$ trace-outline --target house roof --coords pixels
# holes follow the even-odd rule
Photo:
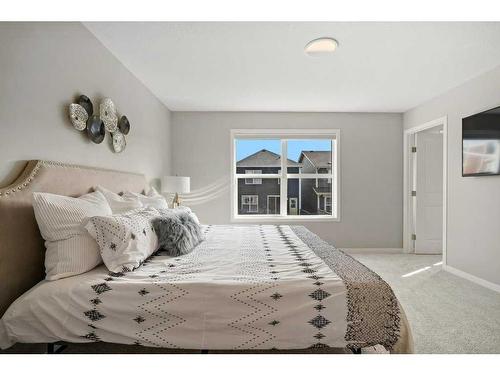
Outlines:
[[[253,154],[246,157],[247,158],[242,159],[236,163],[236,167],[281,167],[281,157],[277,154],[265,149],[263,149]],[[290,159],[288,159],[288,166],[300,166],[301,164]]]
[[[330,168],[331,166],[331,151],[302,151],[302,152],[299,158],[299,162],[302,162],[304,157],[307,157],[316,168]]]

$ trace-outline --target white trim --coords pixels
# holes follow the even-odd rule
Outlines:
[[[287,212],[288,182],[286,175],[288,171],[288,165],[287,167],[288,162],[287,143],[285,139],[281,139],[281,155],[280,159],[281,163],[281,172],[280,195],[284,199],[280,199],[280,210],[279,212],[281,216],[288,216]],[[300,180],[299,183],[300,185]]]
[[[231,222],[274,222],[278,221],[282,222],[287,221],[293,222],[300,221],[329,221],[340,222],[341,212],[341,194],[340,181],[341,177],[340,168],[340,129],[230,129],[230,157],[231,182],[230,186],[231,196]],[[287,215],[287,199],[281,199],[281,211],[280,215],[238,215],[238,207],[237,180],[240,178],[281,178],[280,191],[280,195],[287,198],[287,184],[283,182],[289,178],[332,178],[335,183],[332,183],[332,215]],[[281,170],[281,174],[264,174],[260,175],[248,174],[236,174],[236,156],[235,143],[237,138],[267,138],[270,136],[274,136],[281,139],[282,147]],[[292,139],[308,139],[323,138],[328,137],[332,140],[332,173],[320,174],[320,177],[316,174],[312,176],[299,174],[285,174],[284,171],[287,171],[287,153],[285,140]]]
[[[236,217],[231,218],[231,223],[278,223],[283,224],[288,222],[295,223],[303,221],[312,222],[338,222],[339,220],[329,215],[289,215],[285,216],[277,215],[236,215]]]
[[[262,179],[260,178],[251,177],[245,179],[245,185],[261,185],[262,183]],[[260,175],[262,174],[262,170],[258,169],[245,169],[245,175]],[[252,180],[252,182],[248,182],[247,180]],[[250,171],[254,173],[248,173],[246,172],[251,172]],[[257,183],[256,181],[257,179]]]
[[[333,136],[337,135],[340,131],[340,129],[260,129],[255,128],[251,129],[231,129],[230,131],[232,140],[236,135],[240,138],[265,138],[271,135],[273,135],[279,138],[286,138],[291,139],[295,138],[300,139],[306,139],[323,138],[326,136]]]
[[[281,174],[244,174],[238,173],[240,174],[235,174],[235,177],[238,179],[274,179],[278,179],[282,177]]]
[[[285,176],[289,179],[317,179],[315,180],[322,179],[328,179],[333,178],[333,173],[324,174],[322,173],[315,173],[311,174],[288,174]]]
[[[404,254],[404,249],[400,248],[342,248],[342,252],[343,251],[349,254]]]
[[[410,142],[410,137],[419,132],[431,128],[439,126],[443,126],[443,237],[443,244],[442,257],[443,265],[447,265],[447,225],[448,217],[447,213],[448,189],[447,176],[448,156],[447,145],[448,141],[447,132],[448,124],[447,115],[439,118],[411,128],[404,131],[404,140],[403,144],[404,150],[404,167],[403,214],[403,247],[407,253],[411,252],[410,245],[411,235],[409,215],[411,211],[411,193],[412,187],[410,181],[411,161]]]
[[[461,277],[470,281],[477,284],[494,291],[500,293],[500,285],[491,282],[480,278],[473,275],[460,270],[448,265],[443,264],[442,269],[457,276]]]

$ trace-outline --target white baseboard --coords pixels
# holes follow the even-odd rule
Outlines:
[[[448,265],[443,264],[442,269],[453,274],[468,280],[482,286],[497,292],[500,293],[500,285],[493,283],[475,276],[455,268]]]
[[[404,249],[400,248],[339,248],[343,251],[349,254],[402,254],[404,253]]]

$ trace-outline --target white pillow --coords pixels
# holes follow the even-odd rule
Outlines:
[[[123,214],[119,214],[108,216],[96,216],[88,219],[84,225],[88,232],[97,242],[99,246],[102,258],[108,269],[113,272],[125,272],[130,271],[138,267],[152,254],[158,249],[158,239],[151,222],[152,219],[159,216],[158,210],[152,208],[132,210]]]
[[[147,194],[148,198],[149,197],[161,196],[157,190],[153,187],[151,187]]]
[[[98,191],[75,198],[47,193],[35,193],[33,195],[33,206],[36,220],[42,236],[45,240],[46,251],[45,258],[46,280],[55,280],[87,272],[103,262],[96,242],[82,226],[82,222],[85,218],[100,215],[111,215],[111,210],[104,196]]]
[[[113,214],[118,214],[143,207],[142,203],[135,197],[127,196],[129,197],[124,197],[107,189],[103,187],[98,185],[93,189],[102,193],[106,199],[108,203],[111,208]]]
[[[155,192],[153,193],[150,191],[147,196],[142,194],[135,193],[127,191],[123,195],[124,198],[136,199],[139,200],[144,207],[152,207],[158,209],[168,209],[168,205],[164,197],[159,194]]]

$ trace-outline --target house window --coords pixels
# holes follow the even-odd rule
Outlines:
[[[253,213],[257,213],[258,211],[258,195],[242,195],[241,198],[241,210],[244,212]]]
[[[236,221],[241,220],[261,221],[290,220],[339,220],[338,169],[339,130],[332,129],[310,130],[299,130],[241,129],[231,131],[232,173],[231,189],[232,193],[232,219]],[[262,201],[262,208],[257,204]]]
[[[262,179],[258,178],[249,178],[245,179],[245,184],[248,185],[258,185],[262,184]],[[262,170],[245,170],[245,173],[248,174],[261,174],[262,172]]]

